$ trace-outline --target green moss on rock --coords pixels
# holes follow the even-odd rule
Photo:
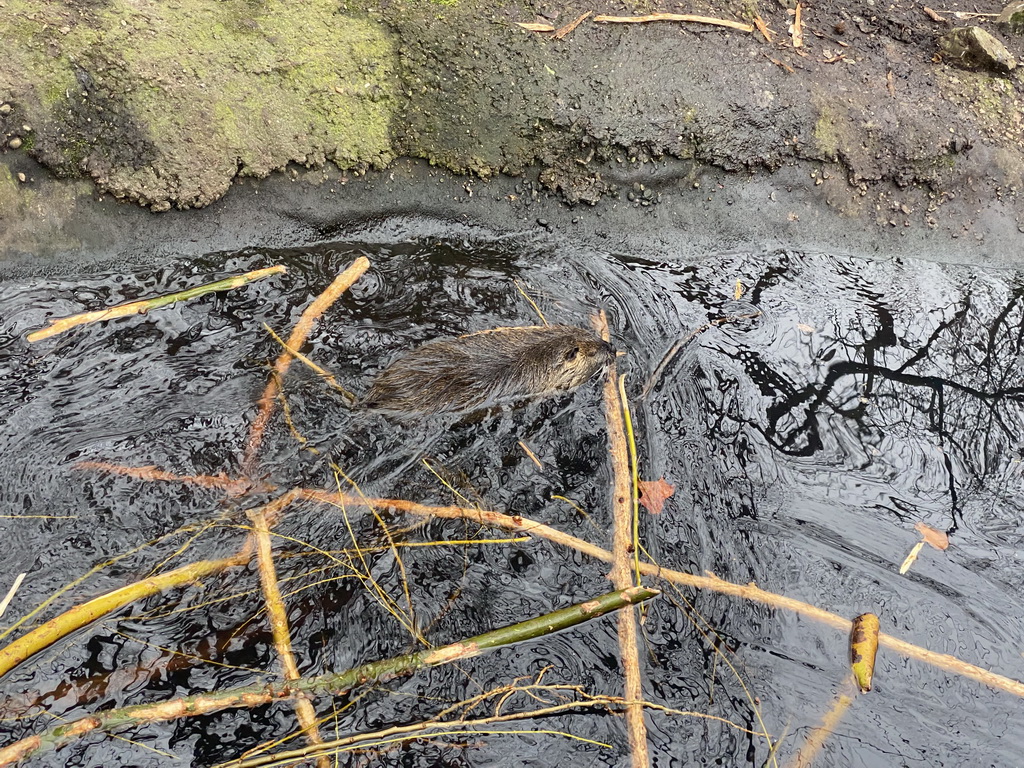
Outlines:
[[[395,101],[392,91],[394,56],[391,41],[376,23],[339,14],[333,0],[247,2],[243,0],[113,1],[72,12],[57,2],[43,3],[38,13],[29,12],[23,0],[12,0],[18,11],[0,16],[0,36],[14,41],[15,59],[23,73],[0,86],[42,126],[36,152],[46,163],[66,173],[84,170],[109,191],[158,208],[202,206],[223,195],[236,173],[263,176],[292,162],[313,165],[331,159],[342,167],[387,163],[393,154],[389,130]]]

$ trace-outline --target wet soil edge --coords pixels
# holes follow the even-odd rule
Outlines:
[[[237,165],[210,163],[222,153],[213,137],[193,159],[172,144],[151,155],[124,160],[136,173],[119,173],[116,188],[92,171],[89,182],[77,181],[62,162],[60,146],[43,141],[5,152],[0,170],[0,210],[5,222],[0,248],[11,259],[20,254],[129,253],[141,238],[173,238],[176,230],[216,222],[212,241],[229,248],[263,241],[265,227],[290,240],[355,222],[414,204],[423,219],[467,217],[499,230],[560,231],[599,241],[663,235],[697,252],[739,244],[777,242],[857,252],[924,253],[943,260],[1010,261],[1023,224],[1018,196],[1022,178],[1020,77],[955,68],[936,54],[938,37],[954,22],[936,23],[916,6],[892,4],[883,13],[867,0],[861,5],[821,3],[805,8],[805,45],[798,51],[784,32],[789,18],[782,6],[707,7],[704,13],[735,19],[758,12],[777,32],[771,44],[756,35],[699,25],[603,25],[586,22],[562,40],[526,32],[514,25],[518,19],[564,23],[582,10],[562,3],[494,6],[410,4],[358,9],[359,17],[387,32],[393,48],[388,66],[358,61],[355,79],[384,78],[366,102],[393,110],[389,142],[329,165],[323,147],[302,157],[310,172],[288,155],[260,157],[247,175],[272,177],[259,190],[235,176]],[[96,167],[107,169],[133,151],[123,132],[91,136]],[[112,196],[155,208],[214,206],[165,220],[110,202]],[[36,138],[76,129],[67,110],[31,127]],[[238,207],[242,200],[266,210],[253,217]],[[18,111],[3,124],[17,132]],[[199,186],[188,182],[192,161]],[[56,182],[53,170],[73,178]],[[394,159],[423,158],[429,165]]]

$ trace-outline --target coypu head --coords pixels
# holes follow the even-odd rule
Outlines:
[[[418,414],[466,411],[497,404],[531,399],[574,389],[589,379],[615,357],[614,349],[589,330],[570,326],[529,326],[491,329],[452,339],[430,342],[399,358],[380,374],[361,403],[365,407],[397,413]]]

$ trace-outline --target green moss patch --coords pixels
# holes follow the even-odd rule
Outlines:
[[[110,191],[156,207],[205,205],[223,194],[237,173],[263,176],[292,162],[313,165],[329,159],[346,168],[361,164],[386,164],[392,157],[390,125],[394,109],[392,44],[381,28],[370,21],[339,15],[334,1],[250,2],[243,0],[119,0],[73,12],[58,3],[43,4],[35,13],[13,0],[18,10],[0,17],[0,37],[15,41],[15,59],[24,74],[4,84],[7,96],[51,128],[39,132],[38,155],[51,166],[69,173],[84,170]]]

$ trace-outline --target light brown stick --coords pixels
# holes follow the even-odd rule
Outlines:
[[[253,533],[260,577],[274,643],[283,668],[284,680],[291,681],[301,679],[291,644],[287,614],[279,587],[273,560],[268,521],[262,509],[257,509],[248,514],[253,524]],[[318,731],[316,711],[305,692],[295,692],[294,707],[299,724],[311,746],[324,743]],[[317,768],[330,768],[330,759],[322,754],[317,759]]]
[[[233,289],[274,274],[286,273],[286,267],[279,265],[271,267],[257,270],[163,296],[126,303],[101,310],[87,312],[63,318],[50,320],[50,325],[27,335],[27,340],[32,343],[63,333],[77,326],[145,313],[149,311],[214,292]]]
[[[371,265],[367,257],[359,257],[342,273],[304,310],[287,341],[287,348],[300,349],[305,342],[315,323],[324,313]],[[276,360],[273,369],[273,373],[258,403],[257,415],[250,429],[250,434],[242,462],[242,473],[247,475],[251,473],[268,424],[273,413],[280,386],[278,382],[285,375],[294,357],[286,350]]]
[[[615,366],[610,365],[605,379],[603,394],[610,457],[613,473],[612,501],[613,517],[613,563],[608,577],[617,590],[633,586],[630,569],[631,549],[634,540],[631,480],[623,409],[619,397],[618,375]],[[643,695],[637,638],[638,630],[635,609],[620,611],[618,618],[618,637],[624,681],[624,697],[627,702],[625,715],[633,768],[647,768],[650,763],[647,734],[644,718]],[[596,329],[606,343],[610,339],[606,316],[602,310],[595,323]]]

